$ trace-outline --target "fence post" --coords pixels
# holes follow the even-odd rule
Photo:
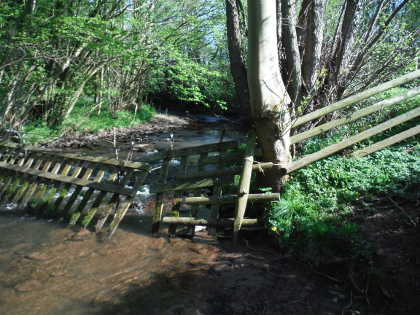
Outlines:
[[[236,217],[234,223],[234,233],[233,238],[235,246],[238,240],[238,235],[241,228],[244,217],[248,199],[254,159],[254,151],[256,143],[256,139],[255,132],[251,131],[249,135],[246,149],[244,157],[244,164],[243,171],[241,177],[240,183],[237,203],[236,210]]]

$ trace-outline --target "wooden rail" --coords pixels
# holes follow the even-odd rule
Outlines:
[[[255,143],[255,135],[248,138],[245,153],[231,152],[226,152],[227,149],[237,149],[239,144],[235,142],[214,144],[199,147],[158,154],[159,158],[166,157],[162,164],[160,184],[153,189],[157,194],[153,230],[154,234],[158,232],[161,223],[169,224],[169,233],[176,233],[176,225],[184,225],[188,226],[203,225],[210,231],[214,228],[229,228],[233,230],[234,241],[237,241],[239,232],[243,227],[262,228],[262,222],[254,218],[246,218],[245,214],[248,202],[268,202],[280,199],[278,194],[249,194],[251,175],[253,171],[263,170],[268,167],[272,167],[272,163],[267,163],[255,165],[253,161]],[[171,159],[182,157],[176,177],[172,173],[176,172],[168,171]],[[207,218],[197,218],[197,207],[207,205],[211,207]],[[232,204],[231,209],[235,208],[235,217],[229,218],[224,218],[222,205]],[[234,186],[234,176],[240,176],[240,182],[236,189],[237,193],[226,193],[224,186]],[[165,194],[182,193],[184,197],[169,198],[169,201],[165,202]],[[209,189],[212,195],[202,196],[184,196],[192,193],[203,194],[203,189],[209,194]],[[216,170],[206,171],[204,165],[213,164]],[[188,160],[196,160],[198,165],[188,167]],[[190,205],[189,210],[182,210],[183,205]],[[226,168],[226,164],[232,166]],[[193,227],[191,233],[194,234]],[[185,212],[189,213],[186,217]]]
[[[66,218],[70,224],[79,224],[86,228],[95,221],[95,230],[105,232],[111,237],[116,230],[131,204],[139,187],[143,182],[149,170],[149,165],[145,163],[134,163],[101,158],[79,156],[72,154],[62,154],[40,149],[24,149],[10,145],[0,147],[0,201],[16,203],[19,209],[27,209],[37,215]]]
[[[384,131],[388,129],[415,118],[420,116],[420,106],[408,112],[378,125],[340,142],[329,146],[317,152],[307,155],[296,161],[292,163],[288,169],[289,174],[290,173],[299,169],[316,161],[331,155],[337,152],[354,144],[369,138]],[[398,138],[394,138],[395,140]]]
[[[355,95],[353,95],[337,102],[327,106],[305,115],[300,117],[292,124],[292,128],[295,128],[305,123],[323,116],[327,114],[346,107],[361,101],[375,95],[390,89],[401,85],[414,80],[420,78],[420,70],[417,70],[400,77],[364,91]]]
[[[420,87],[416,87],[398,95],[388,99],[386,99],[375,104],[354,112],[346,117],[328,122],[304,132],[298,134],[291,137],[291,143],[297,143],[325,132],[332,129],[357,120],[361,118],[369,115],[406,100],[416,96],[420,94]]]
[[[386,139],[373,144],[369,146],[354,152],[352,155],[354,157],[363,157],[367,155],[375,152],[389,146],[402,141],[410,137],[420,134],[420,125],[411,128],[407,130],[390,137]]]

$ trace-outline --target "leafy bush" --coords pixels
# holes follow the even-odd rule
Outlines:
[[[198,63],[184,55],[174,50],[169,50],[166,60],[156,64],[152,72],[150,81],[151,89],[150,93],[155,95],[162,94],[170,99],[215,109],[227,110],[227,104],[231,103],[233,92],[233,84],[231,79],[226,73],[215,70],[211,70],[208,66]]]

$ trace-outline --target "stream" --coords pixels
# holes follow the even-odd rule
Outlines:
[[[0,214],[0,315],[190,315],[215,315],[340,314],[349,297],[339,285],[315,279],[301,268],[291,257],[274,251],[264,235],[243,236],[243,244],[233,248],[230,240],[224,241],[210,237],[206,231],[198,231],[193,239],[169,238],[164,230],[159,238],[150,235],[153,201],[149,186],[139,190],[134,208],[129,211],[111,240],[104,241],[88,230],[71,229],[62,222],[16,215],[12,205],[1,205]],[[241,138],[241,133],[234,129],[230,122],[217,121],[204,124],[200,128],[175,130],[152,135],[134,134],[127,138],[135,142],[150,144],[149,151],[166,150],[173,143],[174,148],[180,148],[220,142],[221,129],[225,128],[224,141]],[[114,157],[115,151],[109,139],[83,148],[66,148],[62,150],[92,155]],[[128,140],[118,142],[120,158],[125,159],[132,145]],[[137,162],[150,153],[135,151],[132,159]]]
[[[147,185],[139,191],[134,208],[130,211],[112,240],[105,242],[97,239],[94,234],[84,230],[77,232],[58,222],[26,216],[15,216],[13,205],[2,205],[0,212],[0,309],[0,315],[35,314],[132,314],[199,314],[200,305],[195,305],[195,297],[191,286],[195,282],[187,283],[182,279],[170,283],[161,283],[161,278],[178,277],[182,275],[189,277],[208,269],[214,262],[220,250],[216,241],[210,238],[204,233],[199,233],[194,240],[155,238],[150,236],[152,205],[148,207],[153,198]],[[133,161],[139,161],[145,155],[162,150],[167,150],[171,144],[175,149],[220,142],[221,129],[226,128],[224,142],[239,137],[239,133],[216,120],[216,124],[197,130],[181,130],[149,136],[148,140],[152,147],[148,152],[134,152]],[[111,145],[104,143],[88,149],[66,149],[67,152],[75,152],[87,154],[114,157],[115,151]],[[130,149],[127,143],[119,143],[120,158],[125,159]],[[133,291],[133,285],[136,289],[136,301],[126,304],[127,294]]]

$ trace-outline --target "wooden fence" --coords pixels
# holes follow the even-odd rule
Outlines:
[[[150,164],[161,164],[157,184],[152,187],[156,195],[156,203],[152,229],[154,234],[159,232],[161,223],[169,223],[171,232],[176,233],[176,225],[205,225],[209,227],[221,227],[233,230],[234,241],[237,241],[239,231],[244,227],[262,227],[258,217],[250,217],[246,211],[249,202],[265,202],[279,199],[279,193],[255,194],[250,193],[252,172],[261,172],[274,166],[272,162],[256,163],[254,159],[256,148],[255,132],[250,132],[244,150],[237,150],[240,144],[236,141],[224,142],[221,138],[219,143],[152,154],[146,157],[142,163],[131,163],[108,159],[81,157],[70,154],[62,154],[33,149],[28,151],[9,146],[0,146],[0,201],[10,201],[18,204],[21,208],[30,204],[35,211],[50,216],[65,216],[72,225],[78,222],[85,227],[95,220],[95,229],[100,232],[107,221],[109,236],[113,234],[127,211],[150,169]],[[291,163],[285,172],[290,173],[303,167],[396,126],[420,116],[420,105],[418,107],[314,153],[306,155]],[[420,87],[415,87],[398,95],[361,109],[291,137],[291,142],[295,144],[320,134],[370,115],[420,94]],[[333,112],[344,109],[356,103],[387,90],[420,78],[419,70],[347,98],[316,111],[298,118],[291,127],[295,128],[303,124]],[[351,156],[361,157],[418,134],[420,130],[420,126],[416,126],[355,152]],[[198,208],[204,205],[210,207],[206,217],[200,216]],[[235,211],[230,217],[224,214],[224,206],[229,204]]]
[[[0,202],[11,202],[17,204],[17,209],[28,209],[36,215],[58,218],[65,218],[72,224],[78,223],[85,227],[95,220],[95,229],[98,233],[103,230],[111,237],[124,217],[145,177],[148,173],[149,165],[145,163],[133,163],[101,158],[87,157],[82,157],[72,154],[56,153],[38,149],[24,150],[15,146],[3,145],[0,149]]]
[[[149,157],[148,162],[152,163],[157,160],[162,160],[159,184],[154,190],[156,194],[156,204],[153,227],[153,233],[159,232],[160,223],[170,223],[170,229],[173,233],[176,225],[203,225],[212,228],[222,227],[233,229],[235,241],[242,226],[257,228],[263,228],[259,218],[245,218],[245,212],[248,202],[265,202],[279,199],[279,194],[249,194],[255,144],[255,137],[253,133],[249,138],[244,152],[238,152],[239,142],[225,142],[186,149],[172,150],[165,153],[159,153],[154,156]],[[235,210],[233,217],[224,217],[221,207],[230,203]],[[198,207],[205,205],[209,206],[207,218],[197,217]],[[172,161],[181,161],[177,171],[170,171]],[[175,194],[166,202],[165,194]],[[235,186],[235,175],[241,178]],[[191,206],[186,210],[181,210],[184,205]]]
[[[322,159],[389,129],[420,116],[420,103],[417,107],[405,113],[381,123],[358,134],[331,145],[319,151],[302,157],[296,161],[292,162],[288,168],[287,172],[290,173],[321,159]],[[378,112],[398,103],[405,101],[420,94],[420,86],[409,89],[402,93],[346,115],[346,116],[323,124],[304,132],[295,135],[291,137],[291,143],[294,144],[315,136],[326,132],[332,129],[355,121],[359,119]],[[420,78],[420,69],[406,75],[345,99],[298,118],[293,124],[291,128],[295,128],[305,123],[323,116],[332,112],[347,108],[354,104],[377,94],[398,86]],[[420,133],[420,126],[416,126],[401,133],[357,151],[353,153],[353,157],[361,157],[372,153]]]
[[[166,157],[161,156],[165,161],[161,174],[162,189],[158,191],[157,204],[154,222],[154,232],[158,230],[159,223],[164,222],[172,224],[184,224],[215,225],[214,221],[190,217],[177,217],[163,216],[163,206],[161,193],[176,190],[183,190],[194,189],[211,186],[215,187],[212,197],[192,197],[176,198],[175,201],[194,204],[205,203],[216,205],[226,201],[236,202],[235,218],[220,220],[215,224],[225,226],[233,223],[234,241],[237,241],[238,233],[243,226],[249,224],[257,224],[258,220],[254,218],[245,218],[245,213],[248,201],[254,200],[267,201],[278,199],[279,194],[249,194],[252,171],[263,171],[274,166],[273,162],[254,163],[255,139],[255,133],[250,134],[244,156],[233,155],[229,158],[223,154],[218,155],[224,164],[232,159],[243,160],[241,164],[227,169],[221,163],[217,170],[209,172],[201,171],[183,178],[188,182],[171,185],[167,185],[167,166],[170,160],[175,157],[184,157],[189,154],[194,154],[196,149],[185,150],[182,154],[178,152],[168,152]],[[332,145],[312,154],[306,155],[291,163],[285,172],[290,173],[380,133],[386,130],[418,117],[420,113],[420,106],[409,111]],[[385,109],[414,97],[420,94],[420,87],[414,87],[400,94],[353,112],[342,117],[320,125],[307,131],[299,133],[291,137],[291,143],[295,144],[333,129],[352,122]],[[294,122],[292,128],[295,128],[314,119],[318,119],[332,112],[345,109],[354,104],[387,90],[420,78],[420,71],[415,71],[404,76],[347,98],[299,118]],[[352,154],[356,157],[361,157],[418,134],[420,130],[420,126],[416,126],[358,151]],[[221,196],[221,189],[214,183],[221,182],[232,174],[241,174],[237,195],[232,196]],[[214,207],[213,211],[219,211],[219,207]],[[222,145],[229,147],[232,145],[227,143]],[[181,164],[185,168],[185,160]],[[213,152],[217,147],[212,147]],[[204,151],[200,153],[209,154]],[[215,214],[209,216],[215,217]]]

